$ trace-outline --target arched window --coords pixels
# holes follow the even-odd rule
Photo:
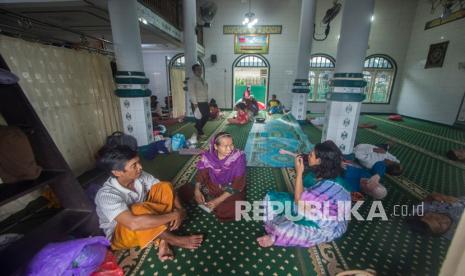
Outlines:
[[[184,69],[185,63],[185,57],[183,53],[179,53],[172,57],[168,65],[170,69],[173,68]],[[203,72],[204,73],[205,73],[204,71],[205,67],[203,62],[199,56],[197,59],[197,63],[198,63],[202,66]]]
[[[367,82],[367,85],[365,91],[366,96],[365,103],[389,103],[393,85],[396,73],[396,66],[395,61],[391,58],[385,55],[372,55],[365,58],[364,68],[363,75],[364,73],[364,78]]]
[[[241,58],[235,65],[235,67],[268,67],[264,59],[259,56],[249,55],[241,57]]]
[[[335,64],[335,60],[331,56],[322,54],[316,54],[311,56],[310,62],[309,79],[310,84],[309,101],[321,102],[325,102],[325,95],[330,89],[329,85],[329,81],[332,77],[334,70]]]

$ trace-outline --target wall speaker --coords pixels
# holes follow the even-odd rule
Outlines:
[[[217,56],[213,54],[212,54],[210,58],[211,58],[211,61],[212,63],[216,63],[217,61]]]

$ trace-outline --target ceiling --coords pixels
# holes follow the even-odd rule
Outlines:
[[[0,31],[5,34],[24,37],[28,39],[61,45],[76,45],[94,48],[102,48],[112,50],[111,42],[112,38],[110,21],[107,9],[107,0],[27,0],[21,1],[3,0],[0,6]],[[141,34],[142,44],[151,45],[151,50],[167,50],[176,49],[183,46],[180,42],[175,40],[156,28],[141,24]]]

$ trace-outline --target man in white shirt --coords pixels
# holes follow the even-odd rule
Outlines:
[[[97,214],[99,218],[99,223],[114,250],[125,249],[136,247],[144,248],[152,242],[159,245],[158,257],[163,261],[170,260],[174,258],[170,245],[191,249],[199,247],[203,239],[203,235],[181,236],[176,235],[171,232],[178,229],[186,215],[185,211],[169,182],[162,182],[151,175],[143,171],[137,152],[126,146],[104,147],[99,153],[98,165],[111,175],[98,192],[95,199]]]
[[[402,174],[402,168],[399,160],[385,149],[374,145],[368,144],[358,144],[353,150],[355,157],[359,162],[363,166],[370,170],[374,174],[378,174],[381,178],[386,173],[396,176]]]
[[[203,128],[208,120],[210,113],[208,102],[208,85],[202,77],[202,68],[200,64],[193,64],[192,69],[194,74],[188,82],[188,91],[190,94],[191,105],[194,113],[196,108],[198,108],[201,114],[201,118],[199,119],[196,118],[196,122],[195,127],[197,131],[198,137],[203,138],[204,136]]]

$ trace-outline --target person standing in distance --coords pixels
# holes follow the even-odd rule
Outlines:
[[[204,126],[208,120],[210,114],[208,102],[208,85],[202,77],[202,68],[200,64],[195,64],[191,67],[194,74],[192,78],[188,82],[188,91],[190,94],[191,102],[191,106],[194,113],[196,108],[198,108],[201,114],[201,118],[196,120],[195,129],[196,127],[198,138],[204,138],[205,136],[203,130]]]

